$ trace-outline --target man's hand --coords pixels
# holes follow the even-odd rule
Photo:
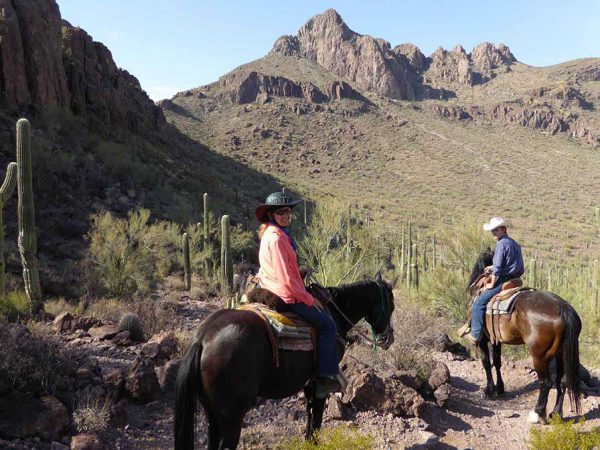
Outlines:
[[[314,298],[314,300],[313,307],[317,309],[319,312],[323,311],[324,307],[320,301],[316,298]]]
[[[484,273],[486,275],[490,275],[492,272],[493,266],[491,265],[486,267],[485,266]]]

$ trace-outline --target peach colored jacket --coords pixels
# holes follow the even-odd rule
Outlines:
[[[260,240],[259,259],[260,268],[258,274],[261,287],[266,289],[277,295],[286,303],[302,302],[309,306],[313,305],[314,299],[306,290],[299,271],[297,256],[290,242],[290,238],[280,229],[276,225],[269,224]]]

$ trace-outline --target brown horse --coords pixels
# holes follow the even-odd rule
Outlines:
[[[243,419],[247,411],[255,404],[257,397],[276,399],[291,396],[304,388],[306,402],[307,420],[305,438],[311,438],[314,431],[320,428],[326,399],[316,398],[313,377],[315,370],[312,352],[279,350],[279,367],[274,367],[271,344],[263,322],[254,312],[228,309],[218,311],[207,318],[201,325],[191,346],[184,357],[179,370],[176,385],[175,420],[175,450],[186,450],[194,448],[195,415],[198,401],[202,406],[208,421],[208,449],[235,449],[238,445]],[[386,350],[393,342],[393,330],[390,320],[394,309],[392,285],[384,282],[378,273],[377,281],[365,281],[335,288],[328,288],[333,306],[329,309],[337,327],[338,334],[343,340],[354,324],[364,318],[371,326],[376,344]],[[343,346],[339,346],[339,359],[343,354]]]
[[[503,343],[510,345],[526,345],[533,359],[533,364],[539,380],[539,397],[534,410],[529,413],[528,421],[532,423],[546,423],[546,408],[550,389],[552,385],[549,368],[550,362],[554,359],[556,363],[556,376],[555,383],[557,391],[556,403],[551,414],[561,415],[565,392],[565,386],[569,391],[570,403],[575,406],[576,413],[580,414],[580,397],[579,350],[578,339],[581,329],[581,321],[577,313],[569,303],[555,294],[547,291],[527,291],[517,296],[512,314],[494,316],[494,320],[499,328]],[[479,343],[483,364],[488,382],[483,393],[490,398],[504,395],[504,385],[501,374],[501,344],[492,345],[489,339],[492,331],[491,316],[486,315],[486,328]],[[493,252],[487,250],[480,255],[473,269],[469,280],[468,289],[472,300],[477,294],[474,284],[484,272],[485,267],[492,264]],[[496,369],[496,385],[493,381],[488,345],[491,345],[493,364]],[[562,383],[564,373],[566,384]]]

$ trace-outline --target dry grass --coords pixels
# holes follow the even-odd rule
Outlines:
[[[111,403],[110,399],[98,397],[88,392],[83,395],[73,413],[73,421],[78,432],[81,433],[94,433],[101,432],[107,429],[110,421],[110,409]]]

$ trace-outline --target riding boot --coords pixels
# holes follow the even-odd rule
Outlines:
[[[330,376],[322,377],[317,377],[315,385],[315,394],[317,398],[326,398],[329,393],[340,392],[342,391],[347,383],[345,379],[339,374]]]

